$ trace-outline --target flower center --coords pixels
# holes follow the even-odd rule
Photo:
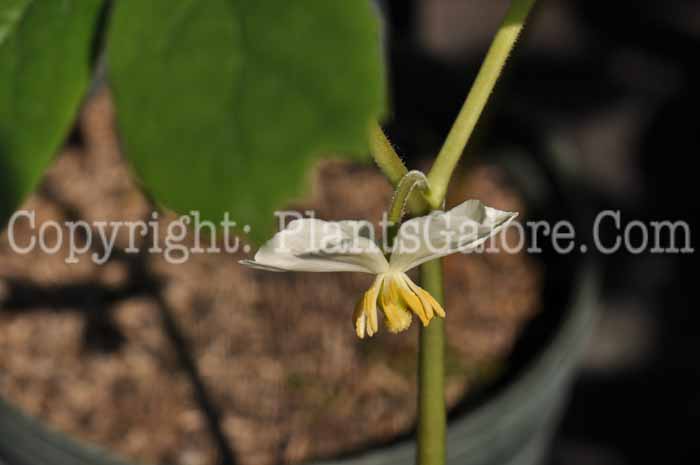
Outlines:
[[[378,331],[378,320],[377,313],[378,307],[383,312],[385,325],[393,333],[404,331],[410,326],[412,319],[412,313],[416,314],[424,326],[428,325],[431,319],[436,315],[444,318],[445,312],[441,305],[426,291],[414,283],[405,273],[393,271],[379,274],[370,288],[362,297],[356,306],[353,318],[358,337],[364,338],[365,334],[371,336]]]

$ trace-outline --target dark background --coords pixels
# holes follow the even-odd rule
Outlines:
[[[592,224],[595,212],[608,209],[621,211],[623,226],[627,221],[682,220],[689,222],[694,248],[699,206],[696,199],[696,162],[700,154],[697,81],[700,38],[700,1],[680,0],[650,2],[581,0],[575,1],[544,0],[539,2],[475,135],[466,157],[485,156],[501,147],[520,146],[569,173],[567,181],[578,209],[589,212],[586,224]],[[700,417],[699,317],[696,300],[698,254],[617,253],[597,256],[604,276],[600,318],[550,456],[550,464],[581,464],[696,463],[698,421]],[[502,0],[391,0],[383,3],[388,19],[387,43],[390,60],[393,114],[388,133],[402,154],[433,155],[454,119],[509,2]]]

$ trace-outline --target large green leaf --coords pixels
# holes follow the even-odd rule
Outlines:
[[[29,192],[34,188],[53,155],[63,140],[71,124],[89,81],[90,52],[95,23],[101,2],[97,0],[0,0],[0,228],[4,227],[9,215]]]
[[[272,211],[303,191],[304,180],[313,159],[328,152],[365,154],[368,123],[381,115],[385,105],[385,89],[377,13],[369,0],[213,0],[209,1],[121,0],[116,4],[109,35],[109,76],[116,98],[118,121],[128,158],[148,189],[161,203],[180,212],[199,210],[203,217],[218,218],[227,210],[238,224],[251,224],[253,239],[264,238],[273,223]]]

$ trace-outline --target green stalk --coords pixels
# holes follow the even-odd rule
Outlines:
[[[427,178],[423,172],[417,170],[413,170],[406,173],[397,184],[395,190],[392,200],[388,216],[387,245],[393,247],[394,240],[401,225],[402,219],[405,213],[406,207],[410,204],[410,200],[418,198],[411,195],[416,191],[423,193],[428,192]]]
[[[406,173],[396,186],[388,216],[388,221],[392,224],[400,224],[401,220],[405,213],[405,211],[411,197],[415,190],[426,193],[429,189],[426,176],[423,172],[417,170],[413,170]]]
[[[448,183],[491,93],[509,55],[521,31],[528,14],[535,0],[513,0],[499,29],[489,49],[471,89],[459,114],[444,143],[428,176],[431,191],[427,199],[432,208],[440,208],[445,197]]]
[[[397,185],[408,171],[403,161],[396,152],[381,128],[378,123],[372,122],[369,131],[369,146],[370,152],[379,168],[393,185]]]
[[[397,186],[408,172],[407,168],[400,157],[396,152],[381,128],[376,122],[373,122],[370,128],[369,139],[369,146],[371,154],[381,170],[393,185]],[[423,213],[427,210],[428,206],[424,196],[418,193],[413,193],[408,200],[408,206],[412,213],[417,214]]]
[[[412,195],[409,204],[413,213],[425,213],[429,208],[438,209],[442,207],[451,177],[511,51],[515,44],[535,0],[513,0],[480,68],[479,72],[460,112],[443,145],[427,178],[430,189],[422,196]],[[418,406],[417,457],[417,465],[444,465],[446,458],[446,411],[444,387],[445,357],[445,339],[444,320],[435,317],[428,326],[420,329],[419,364],[418,377],[419,391]],[[376,163],[393,184],[397,185],[408,171],[378,125],[374,124],[370,131],[370,149]],[[441,261],[437,260],[421,265],[421,285],[442,304],[444,303]]]
[[[440,318],[433,318],[428,326],[420,328],[418,376],[419,391],[418,402],[417,459],[417,465],[444,465],[446,457],[446,411],[444,385],[445,361],[445,341],[444,320]],[[434,260],[421,265],[421,286],[444,306],[442,269],[440,260]]]

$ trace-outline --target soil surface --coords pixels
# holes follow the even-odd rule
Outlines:
[[[0,395],[55,428],[139,462],[184,465],[210,465],[233,458],[242,465],[293,464],[314,458],[332,456],[387,441],[410,430],[415,421],[417,324],[398,336],[384,330],[371,339],[357,340],[350,318],[356,301],[369,285],[372,277],[359,274],[266,273],[245,268],[236,263],[246,254],[195,254],[182,265],[169,264],[161,254],[128,253],[129,233],[121,229],[117,236],[117,250],[106,264],[97,266],[85,255],[75,264],[66,264],[66,247],[51,256],[38,251],[22,255],[12,251],[6,232],[0,241]],[[450,407],[507,369],[504,362],[522,326],[540,309],[541,273],[537,263],[526,255],[502,253],[455,255],[445,260],[448,355],[447,395]],[[39,189],[22,208],[36,211],[36,225],[50,220],[121,221],[153,220],[153,207],[136,185],[119,151],[110,96],[104,91],[91,99],[82,111],[78,137],[59,155]],[[311,199],[294,203],[293,208],[317,210],[317,218],[379,220],[390,199],[392,189],[374,166],[325,161],[315,172]],[[453,204],[473,196],[496,208],[524,212],[522,201],[498,169],[479,164],[455,184]],[[155,237],[163,238],[174,213],[159,213],[159,234],[136,239],[141,248],[149,247]],[[16,226],[14,240],[23,246],[33,234],[25,220]],[[46,243],[55,244],[57,231],[46,233]],[[192,246],[191,234],[183,242]]]

